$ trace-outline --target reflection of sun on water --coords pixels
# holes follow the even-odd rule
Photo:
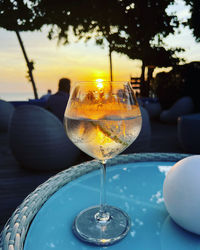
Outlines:
[[[99,89],[103,88],[103,79],[96,79],[96,84]]]

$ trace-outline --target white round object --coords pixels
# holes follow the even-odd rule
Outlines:
[[[196,234],[200,234],[200,155],[196,155],[194,156],[190,156],[183,159],[178,162],[171,168],[166,177],[164,182],[163,189],[163,195],[165,204],[168,211],[173,220],[179,225],[185,229]]]

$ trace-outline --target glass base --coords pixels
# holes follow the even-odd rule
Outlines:
[[[92,244],[105,246],[106,245],[110,245],[120,240],[126,236],[130,228],[130,219],[128,215],[120,209],[110,206],[106,206],[106,212],[110,214],[110,219],[106,222],[100,222],[95,218],[99,211],[100,206],[94,206],[96,207],[91,207],[87,209],[80,212],[74,221],[73,227],[73,231],[76,236],[81,240],[85,242],[92,243]]]

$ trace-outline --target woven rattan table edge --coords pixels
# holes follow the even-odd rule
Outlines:
[[[1,233],[0,238],[0,250],[9,250],[7,249],[19,250],[23,249],[24,242],[30,225],[35,216],[39,210],[46,201],[51,196],[59,189],[71,181],[79,177],[92,171],[97,170],[100,166],[96,160],[86,162],[79,164],[60,172],[54,176],[50,178],[45,182],[39,186],[31,193],[27,196],[21,204],[15,211],[4,227]],[[147,161],[170,161],[175,162],[191,155],[190,154],[170,153],[133,153],[135,154],[123,155],[119,155],[112,159],[108,161],[108,167],[110,167],[120,163],[140,162]],[[51,186],[51,188],[48,187]]]

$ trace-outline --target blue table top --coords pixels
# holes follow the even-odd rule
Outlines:
[[[61,188],[55,194],[50,197],[39,211],[33,221],[28,232],[23,250],[42,250],[57,249],[62,250],[66,249],[75,250],[104,249],[112,249],[127,250],[131,249],[141,250],[145,249],[162,250],[186,250],[200,249],[200,236],[187,232],[175,224],[171,219],[165,207],[162,192],[163,183],[166,173],[174,163],[172,162],[137,162],[114,166],[107,169],[107,204],[114,206],[119,207],[128,213],[131,219],[131,229],[128,235],[121,241],[113,245],[106,247],[100,247],[86,244],[78,240],[72,233],[71,228],[75,216],[82,210],[88,207],[99,204],[100,171],[94,171],[80,177]]]

